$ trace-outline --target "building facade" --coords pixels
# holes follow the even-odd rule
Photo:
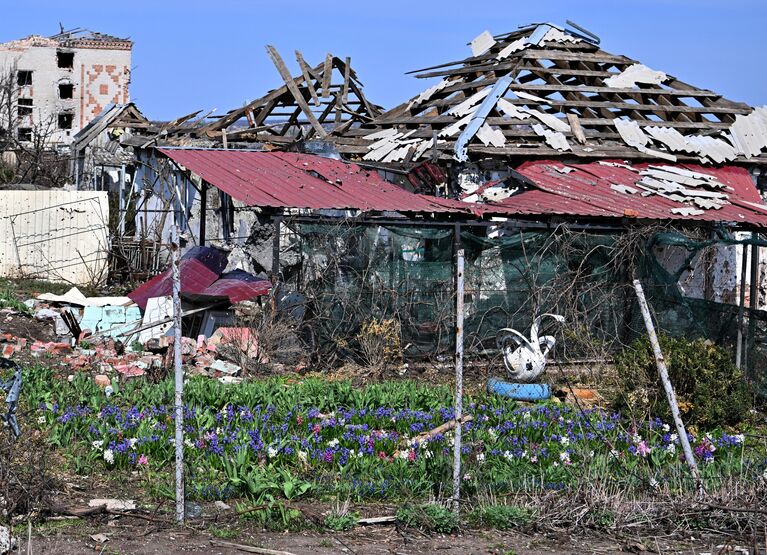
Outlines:
[[[129,102],[130,92],[132,41],[76,28],[47,38],[37,35],[0,44],[0,77],[4,90],[3,108],[0,112],[0,126],[6,133],[23,142],[43,139],[48,145],[70,145],[73,136],[111,104],[124,104]]]

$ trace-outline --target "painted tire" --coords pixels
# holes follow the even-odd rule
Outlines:
[[[551,398],[551,388],[549,384],[533,384],[511,383],[503,381],[497,378],[489,378],[487,385],[488,392],[521,401],[539,401]]]

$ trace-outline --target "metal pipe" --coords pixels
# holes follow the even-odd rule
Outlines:
[[[683,448],[684,455],[698,489],[702,494],[703,488],[700,476],[683,422],[680,413],[675,393],[669,378],[667,369],[657,336],[648,305],[640,281],[635,279],[633,283],[649,338],[653,350],[658,371],[665,390],[666,395],[678,435]]]
[[[171,242],[173,287],[172,291],[174,322],[174,353],[175,395],[174,399],[175,419],[176,509],[176,521],[183,524],[185,511],[184,472],[184,461],[183,422],[184,418],[183,409],[183,383],[184,377],[181,354],[182,332],[182,314],[180,302],[181,279],[180,274],[180,258],[179,229],[176,223],[172,230]]]
[[[745,296],[746,281],[748,270],[748,245],[742,244],[742,260],[740,280],[738,318],[736,354],[736,365],[739,370],[742,370],[742,358],[744,330]]]
[[[273,286],[277,284],[279,280],[280,250],[282,216],[276,216],[273,220],[273,234],[271,278]]]
[[[126,170],[125,164],[122,164],[120,168],[119,181],[119,211],[118,215],[119,221],[119,230],[121,237],[125,232],[125,220],[126,212],[124,191]]]
[[[463,373],[464,307],[464,248],[459,248],[456,253],[456,303],[455,352],[455,401],[454,418],[456,422],[454,433],[453,489],[453,511],[457,516],[460,512],[460,485],[462,477],[461,464],[462,434],[462,419]],[[455,241],[461,241],[458,234]],[[457,225],[457,234],[460,229]]]

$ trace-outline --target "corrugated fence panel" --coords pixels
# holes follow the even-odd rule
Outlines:
[[[88,191],[51,191],[0,191],[0,275],[7,277],[27,277],[68,282],[80,285],[100,283],[106,276],[109,247],[108,229],[109,213],[107,193]]]

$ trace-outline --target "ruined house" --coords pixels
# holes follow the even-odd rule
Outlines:
[[[623,56],[601,50],[597,36],[574,25],[535,24],[501,35],[482,34],[471,42],[469,58],[420,70],[417,77],[438,79],[420,94],[383,113],[361,100],[356,116],[343,106],[344,91],[354,92],[349,69],[324,105],[325,64],[310,68],[299,61],[300,74],[290,75],[270,50],[285,86],[211,123],[188,127],[184,133],[144,143],[141,152],[143,173],[134,185],[142,195],[135,209],[137,234],[152,229],[161,242],[174,222],[180,226],[186,246],[214,243],[245,252],[241,263],[278,281],[296,276],[295,287],[332,276],[325,284],[332,291],[364,290],[368,296],[387,288],[401,300],[405,292],[432,295],[428,303],[411,299],[404,317],[412,346],[449,328],[449,318],[434,315],[449,304],[453,244],[474,245],[467,286],[472,292],[466,329],[476,326],[477,348],[485,349],[492,334],[516,318],[522,323],[544,305],[530,306],[530,273],[533,266],[546,281],[568,272],[573,262],[555,258],[531,264],[529,250],[564,229],[584,231],[595,252],[629,230],[657,226],[689,230],[696,240],[666,234],[647,246],[654,260],[643,268],[666,281],[655,290],[675,295],[676,306],[658,292],[667,309],[663,324],[708,326],[703,335],[729,334],[740,326],[723,303],[758,305],[762,270],[759,233],[767,227],[767,212],[759,190],[764,184],[767,141],[766,111],[729,100]],[[579,303],[612,305],[589,313],[589,325],[629,336],[636,313],[626,309],[632,301],[616,287],[609,303],[595,289],[578,295]],[[608,275],[609,262],[589,261],[588,275]],[[705,319],[683,298],[699,298],[711,312]],[[349,241],[338,226],[354,227],[359,236]],[[369,315],[391,304],[391,299],[361,311]],[[355,273],[370,283],[355,283]],[[335,109],[335,118],[320,118]],[[326,321],[341,321],[334,313]]]

